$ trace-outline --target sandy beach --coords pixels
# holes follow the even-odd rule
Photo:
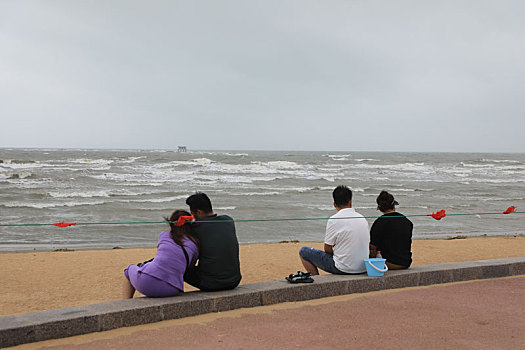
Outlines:
[[[111,301],[120,299],[123,270],[127,265],[147,260],[155,255],[156,248],[43,252],[5,253],[0,254],[2,284],[0,284],[0,316]],[[413,266],[449,262],[476,260],[521,256],[525,255],[525,237],[509,237],[483,237],[463,239],[435,240],[414,240],[413,245]],[[303,270],[298,258],[298,251],[304,244],[321,249],[322,243],[285,243],[241,245],[240,250],[241,268],[243,277],[242,284],[280,279],[299,270]],[[194,289],[186,285],[186,292]]]

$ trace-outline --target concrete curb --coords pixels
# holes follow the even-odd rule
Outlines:
[[[32,313],[0,317],[0,347],[14,346],[21,344],[109,330],[119,328],[222,311],[280,303],[313,299],[355,293],[362,293],[380,290],[491,278],[521,275],[525,274],[525,257],[510,258],[419,266],[415,266],[408,270],[390,271],[380,278],[363,275],[324,275],[315,277],[315,283],[307,284],[290,284],[284,280],[273,281],[242,285],[231,291],[211,292],[192,292],[169,298],[138,298],[83,306],[58,309]]]

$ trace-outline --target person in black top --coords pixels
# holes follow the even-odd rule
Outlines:
[[[232,218],[226,215],[219,216],[213,213],[211,202],[207,195],[201,192],[197,192],[187,198],[186,203],[195,219],[195,221],[192,225],[192,234],[200,241],[199,260],[197,265],[188,267],[184,276],[184,281],[189,284],[204,291],[213,291],[233,289],[240,283],[242,277],[240,272],[239,251],[239,247],[234,223]]]
[[[371,228],[370,235],[370,258],[375,258],[379,250],[383,258],[386,259],[386,264],[390,270],[405,269],[411,265],[412,261],[412,255],[411,250],[413,223],[403,215],[397,212],[395,206],[399,204],[389,192],[383,190],[376,199],[378,205],[377,209],[381,211],[383,215],[375,220]]]

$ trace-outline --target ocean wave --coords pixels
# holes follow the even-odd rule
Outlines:
[[[244,157],[249,155],[246,153],[229,153],[225,152],[227,153],[222,153],[227,156],[238,157]]]
[[[214,163],[214,161],[208,158],[196,158],[191,160],[183,161],[172,161],[165,164],[178,165],[197,166],[201,166],[203,167],[208,166]]]
[[[460,167],[471,168],[493,168],[497,165],[493,164],[471,164],[463,162],[460,162],[459,165]]]
[[[375,170],[387,170],[397,172],[409,172],[428,173],[432,173],[436,170],[435,166],[426,164],[422,162],[408,162],[396,164],[368,164],[365,162],[352,165],[352,168],[356,169]]]
[[[130,186],[161,186],[165,183],[179,183],[183,182],[188,181],[188,177],[180,176],[183,175],[191,175],[177,172],[172,173],[168,172],[169,173],[161,174],[158,173],[154,174],[145,174],[141,173],[137,174],[133,174],[129,173],[125,174],[111,173],[107,173],[96,175],[88,175],[87,177],[99,180],[119,181],[121,185]]]
[[[189,195],[179,195],[177,196],[168,197],[160,198],[138,199],[122,200],[116,200],[116,202],[129,203],[161,203],[170,202],[182,199],[186,199]]]
[[[214,210],[226,210],[224,211],[231,210],[235,210],[236,208],[236,206],[226,206],[224,207],[214,207]]]
[[[71,202],[49,203],[50,202],[42,203],[35,203],[15,202],[0,204],[2,206],[10,208],[26,208],[47,209],[61,207],[89,206],[98,205],[107,203],[107,201],[91,201],[87,202],[69,201]]]
[[[350,154],[326,154],[322,156],[324,157],[328,157],[333,159],[336,158],[346,160],[348,158],[352,157],[352,155]]]
[[[131,156],[124,160],[120,160],[120,163],[124,163],[126,164],[133,163],[137,160],[147,158],[144,156]]]
[[[55,182],[51,179],[47,178],[37,179],[30,178],[27,178],[23,179],[8,179],[4,181],[6,181],[11,185],[15,185],[17,189],[32,189],[41,188]]]
[[[97,191],[87,191],[83,192],[73,191],[67,191],[63,190],[65,191],[58,191],[48,192],[48,195],[54,198],[82,198],[103,197],[108,197],[110,196],[108,192],[103,190]]]
[[[373,177],[372,179],[375,181],[390,181],[390,178],[386,177],[381,177],[382,176],[378,177]]]
[[[272,181],[276,178],[258,177],[243,176],[235,175],[237,176],[229,175],[205,175],[203,174],[201,175],[194,176],[192,180],[196,182],[203,181],[203,180],[207,182],[214,183],[252,183],[256,181]]]
[[[363,158],[365,159],[354,159],[354,161],[359,162],[376,162],[381,161],[377,159],[367,158]]]
[[[235,193],[230,193],[230,195],[237,196],[272,196],[281,194],[281,192],[275,191],[270,191],[266,192],[253,192]]]
[[[501,179],[471,179],[471,182],[482,183],[490,183],[494,184],[507,183],[521,183],[525,182],[525,179],[519,179],[513,178],[505,179],[499,178]]]
[[[0,168],[13,169],[33,169],[54,166],[50,164],[33,161],[25,162],[21,162],[23,161],[17,162],[10,161],[8,162],[0,163]]]
[[[520,161],[514,160],[504,159],[500,160],[496,159],[484,159],[486,158],[479,160],[482,162],[486,162],[491,163],[489,162],[498,163],[521,163]]]
[[[271,169],[298,169],[311,168],[311,165],[299,164],[295,162],[287,161],[268,161],[270,162],[265,162],[259,163]]]
[[[525,198],[523,197],[508,197],[510,198],[496,197],[490,196],[488,197],[478,197],[477,200],[481,200],[486,202],[499,201],[511,202],[512,201],[518,201],[525,200]]]
[[[21,172],[11,173],[0,173],[0,179],[22,179],[31,178],[33,175],[33,173],[26,171],[19,171]]]
[[[34,163],[37,161],[29,160],[25,160],[7,159],[0,159],[0,164],[8,164],[6,165],[13,164],[29,164]]]
[[[433,189],[429,189],[411,188],[395,188],[397,189],[390,191],[393,192],[431,192],[435,190]]]
[[[77,159],[70,159],[65,162],[80,164],[88,164],[93,165],[91,164],[108,165],[114,163],[114,160],[108,159],[94,159],[84,158],[81,158]]]

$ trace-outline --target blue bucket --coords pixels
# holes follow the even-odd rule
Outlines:
[[[368,259],[364,259],[367,271],[368,276],[376,277],[380,277],[384,275],[384,273],[388,271],[388,267],[386,265],[386,259],[378,258],[372,258]]]

